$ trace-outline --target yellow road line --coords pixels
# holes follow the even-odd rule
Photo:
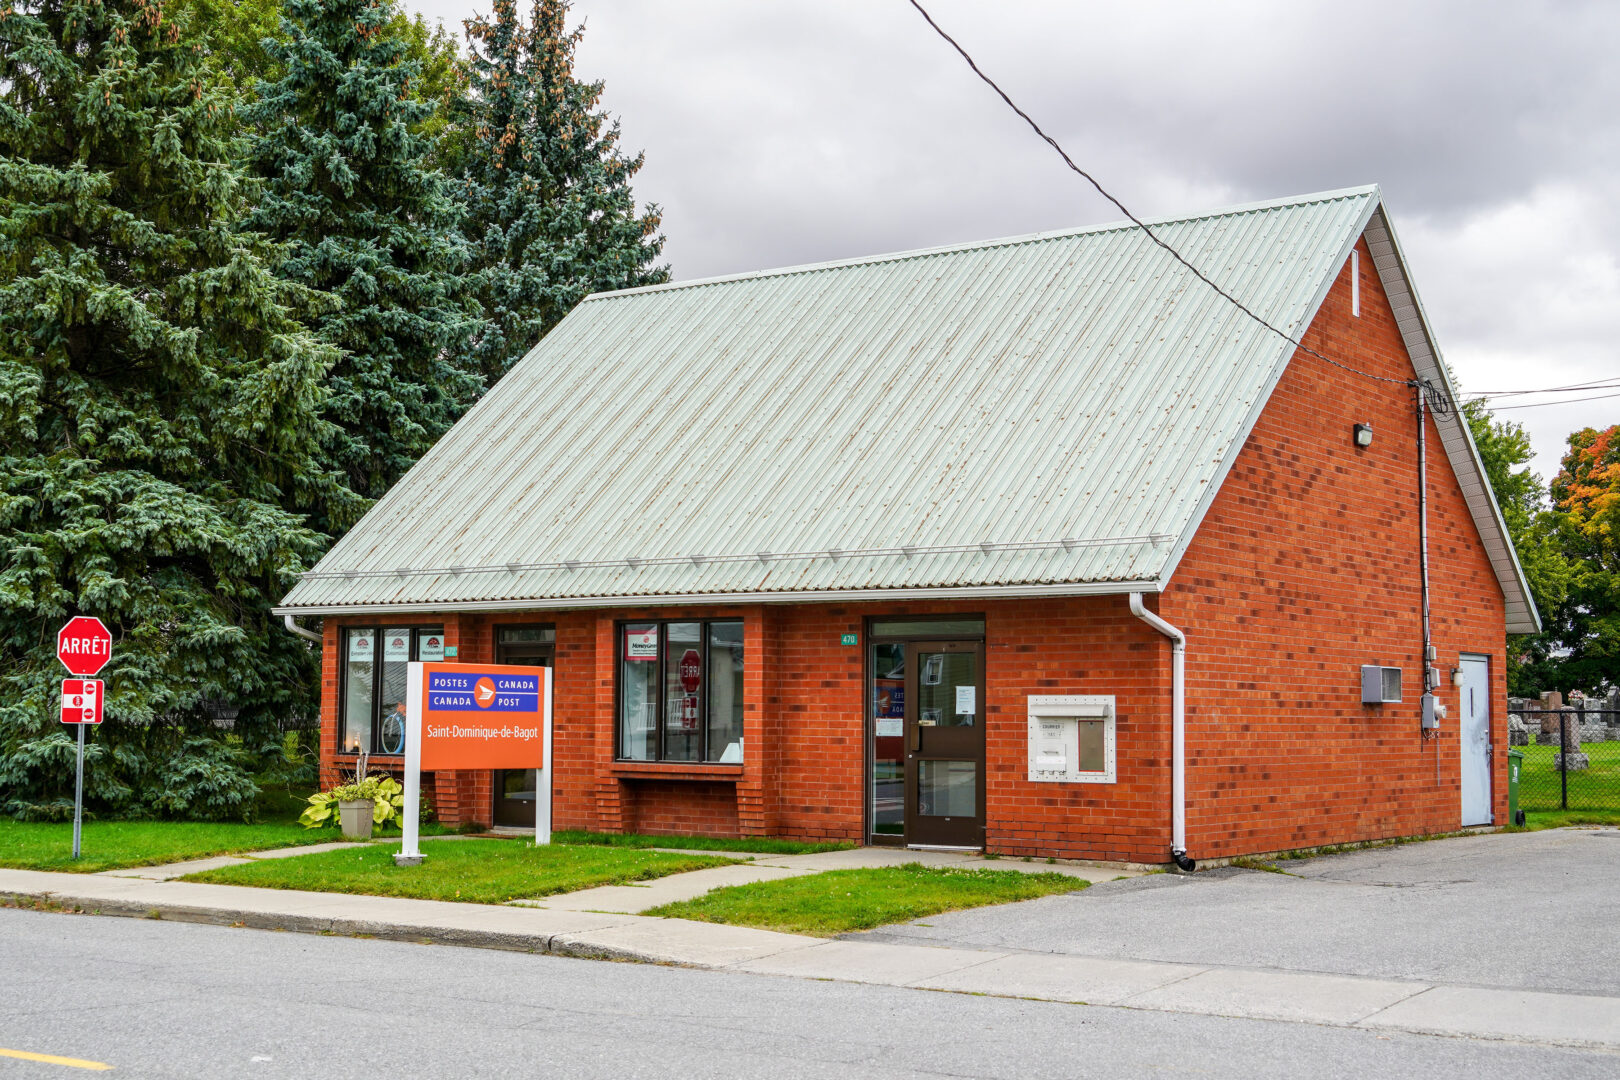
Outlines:
[[[114,1066],[96,1061],[0,1048],[0,1056],[98,1071],[110,1070]]]

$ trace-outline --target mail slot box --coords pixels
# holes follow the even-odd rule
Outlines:
[[[1110,695],[1031,695],[1028,699],[1028,778],[1035,782],[1114,783],[1116,778],[1115,725],[1115,698]]]

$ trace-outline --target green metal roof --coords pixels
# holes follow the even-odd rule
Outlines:
[[[1162,588],[1293,349],[1194,278],[1134,226],[1113,225],[594,295],[578,306],[518,364],[297,585],[278,611],[327,613],[365,607],[575,606],[637,598],[741,599],[1119,591]],[[1156,232],[1256,313],[1291,334],[1302,333],[1381,201],[1377,187],[1363,187],[1154,223]]]

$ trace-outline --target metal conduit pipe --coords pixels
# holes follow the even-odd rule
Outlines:
[[[284,625],[289,632],[318,644],[323,644],[323,638],[321,634],[304,629],[296,624],[292,614],[286,614],[284,618]]]
[[[1130,592],[1129,597],[1131,612],[1138,618],[1170,639],[1172,651],[1172,833],[1171,856],[1178,869],[1189,872],[1196,870],[1196,862],[1186,854],[1185,821],[1185,657],[1186,639],[1184,633],[1145,607],[1142,592]]]

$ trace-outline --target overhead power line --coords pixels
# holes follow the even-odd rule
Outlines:
[[[1507,391],[1479,391],[1466,393],[1464,396],[1472,398],[1484,398],[1525,396],[1556,393],[1561,393],[1620,388],[1620,379],[1612,378],[1605,378],[1583,383],[1538,389],[1527,389]]]
[[[1044,131],[1030,115],[1017,105],[997,83],[981,70],[969,53],[936,22],[918,0],[908,0],[933,30],[953,48],[984,83],[1045,142],[1060,156],[1067,167],[1085,180],[1150,239],[1216,293],[1255,322],[1309,355],[1348,372],[1371,380],[1403,386],[1419,385],[1416,381],[1391,378],[1361,370],[1304,345],[1297,338],[1267,321],[1207,276],[1099,183],[1096,178],[1078,165],[1055,139]],[[1445,396],[1426,380],[1422,385],[1438,413]]]
[[[1560,405],[1565,405],[1589,401],[1601,400],[1620,397],[1620,392],[1608,394],[1601,394],[1588,397],[1493,407],[1491,411],[1494,412]]]

